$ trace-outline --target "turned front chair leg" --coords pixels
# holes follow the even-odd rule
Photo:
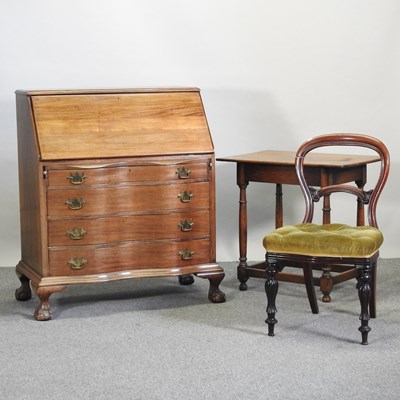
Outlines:
[[[361,307],[361,311],[359,319],[361,320],[361,326],[358,328],[362,336],[362,340],[361,344],[366,345],[368,344],[368,334],[371,329],[368,325],[369,318],[369,307],[371,292],[370,281],[371,283],[371,276],[370,267],[363,267],[365,266],[359,268],[359,274],[357,278],[358,283],[357,286],[360,302]]]
[[[267,318],[265,321],[268,325],[268,336],[274,336],[274,327],[277,322],[275,316],[277,312],[277,307],[276,309],[275,302],[279,285],[275,275],[278,271],[275,263],[266,261],[267,273],[267,277],[265,283],[265,288],[267,299],[267,308],[266,310],[267,314]]]

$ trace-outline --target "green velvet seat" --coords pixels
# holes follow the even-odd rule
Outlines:
[[[353,227],[345,224],[330,224],[320,225],[309,223],[295,224],[297,225],[284,226],[275,230],[264,237],[263,242],[264,248],[270,252],[281,253],[300,254],[298,255],[341,257],[370,257],[378,251],[383,241],[383,234],[379,229],[369,226],[357,226]]]
[[[267,234],[263,239],[263,244],[266,251],[266,281],[265,286],[268,303],[267,312],[268,336],[274,336],[274,327],[277,322],[275,317],[277,310],[275,303],[278,290],[279,273],[287,266],[303,268],[304,280],[312,312],[316,314],[319,312],[314,286],[313,269],[320,269],[327,273],[333,267],[338,270],[348,279],[356,277],[361,310],[359,318],[361,322],[360,330],[363,344],[368,344],[368,334],[371,329],[368,324],[370,317],[375,318],[376,314],[375,296],[376,292],[376,272],[380,246],[383,242],[383,235],[377,225],[376,212],[378,200],[388,178],[390,161],[388,149],[381,141],[373,137],[359,134],[329,134],[315,137],[302,144],[296,152],[295,165],[296,173],[305,201],[305,214],[302,223],[278,228]],[[380,171],[374,187],[369,190],[354,185],[329,182],[327,186],[315,188],[309,186],[304,171],[304,161],[308,153],[316,149],[330,146],[349,146],[366,148],[377,153],[380,163]],[[313,224],[314,206],[319,200],[337,194],[335,193],[350,194],[353,201],[355,196],[364,214],[364,206],[366,206],[368,226],[350,226],[340,221],[323,225]]]

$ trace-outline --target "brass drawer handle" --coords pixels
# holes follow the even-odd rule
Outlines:
[[[68,205],[69,209],[74,210],[78,210],[82,208],[85,203],[85,201],[83,198],[77,199],[79,198],[73,198],[71,199],[67,199],[65,203]]]
[[[180,179],[188,179],[190,175],[191,171],[190,169],[183,167],[177,169],[176,173]]]
[[[181,230],[182,232],[186,232],[191,231],[194,224],[192,220],[190,218],[189,220],[181,221],[180,220],[180,224],[178,226]]]
[[[193,195],[191,191],[186,191],[186,190],[182,192],[178,195],[178,197],[182,203],[186,203],[190,202],[193,196]]]
[[[180,256],[182,260],[188,260],[192,259],[192,256],[194,253],[195,252],[190,249],[186,248],[179,252],[179,256]]]
[[[79,240],[83,239],[83,238],[86,233],[86,231],[82,228],[75,227],[70,229],[65,233],[69,236],[70,239],[75,240]]]
[[[66,178],[69,179],[71,184],[78,185],[83,184],[86,177],[83,172],[81,175],[79,172],[74,172],[76,173],[73,173],[69,176]]]
[[[85,258],[77,257],[73,258],[71,258],[68,262],[69,266],[73,269],[75,270],[79,270],[83,269],[87,261]]]

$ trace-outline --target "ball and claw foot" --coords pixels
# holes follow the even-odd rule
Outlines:
[[[21,301],[26,301],[32,298],[32,294],[28,278],[24,276],[20,276],[19,278],[21,283],[21,286],[17,289],[15,291],[15,296],[16,300]]]
[[[49,303],[49,297],[54,293],[59,292],[65,290],[66,286],[38,287],[35,284],[34,289],[39,299],[40,303],[35,310],[34,315],[35,319],[39,321],[46,321],[51,320],[51,309]]]
[[[225,302],[226,298],[225,297],[225,293],[220,290],[219,286],[225,275],[224,271],[219,273],[213,274],[206,276],[209,280],[210,286],[209,285],[208,299],[213,303],[221,303]]]
[[[49,305],[43,304],[41,303],[35,310],[34,315],[35,319],[39,321],[46,321],[51,320],[51,311]]]
[[[31,292],[30,290],[28,291],[21,286],[21,287],[15,290],[15,296],[16,300],[21,301],[26,301],[32,298]]]
[[[210,290],[208,297],[211,302],[214,303],[222,303],[226,301],[225,293],[218,289],[214,290]]]
[[[179,283],[182,285],[189,285],[194,283],[194,277],[191,275],[182,275],[178,276]]]
[[[242,291],[246,291],[248,287],[246,282],[241,282],[239,286],[239,290]]]

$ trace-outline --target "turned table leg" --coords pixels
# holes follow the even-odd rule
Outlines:
[[[247,279],[248,281],[247,268],[247,207],[246,190],[248,183],[245,179],[245,174],[244,165],[238,163],[237,168],[237,183],[239,187],[240,191],[239,202],[239,264],[237,268],[237,277],[240,282],[239,289],[243,291],[247,290]]]

